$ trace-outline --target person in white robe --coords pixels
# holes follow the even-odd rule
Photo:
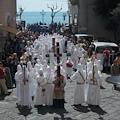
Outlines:
[[[79,49],[78,47],[79,51],[79,56],[78,60],[79,58],[78,63],[80,63],[80,60],[82,56],[84,49],[83,49],[81,44],[79,44]]]
[[[85,72],[82,68],[82,65],[80,64],[78,64],[78,70],[73,74],[74,75],[70,77],[70,81],[71,79],[70,83],[71,82],[75,80],[76,82],[74,93],[74,103],[75,107],[77,105],[82,105],[80,104],[85,103]]]
[[[92,68],[93,64],[92,61],[89,61],[87,65],[87,73],[90,73],[88,72],[92,71],[93,67]],[[87,74],[87,75],[88,75],[89,74]]]
[[[54,76],[52,72],[51,73],[51,69],[49,66],[47,69],[47,72],[45,76],[47,81],[47,83],[45,87],[45,104],[48,106],[52,106],[53,104],[53,98],[54,86],[53,82],[54,78]]]
[[[27,70],[29,74],[29,77],[31,78],[29,78],[31,82],[30,82],[29,86],[30,85],[29,87],[32,89],[30,89],[31,95],[31,97],[34,96],[35,86],[35,81],[34,77],[35,73],[34,74],[34,69],[31,64],[31,61],[30,61],[28,62],[27,63]]]
[[[31,83],[30,79],[29,72],[27,72],[26,66],[23,65],[22,68],[22,72],[21,72],[19,77],[20,81],[20,97],[19,95],[20,99],[19,100],[21,101],[18,101],[18,105],[25,106],[31,106],[32,98],[31,99],[30,89],[31,89],[29,85]]]
[[[71,59],[72,58],[68,58],[67,62],[66,63],[66,74],[68,78],[70,78],[72,74],[73,68],[73,63]]]
[[[75,47],[73,43],[71,43],[71,48],[70,49],[71,57],[70,55],[72,62],[73,60],[73,69],[75,65],[74,62],[75,62],[74,59],[74,55]]]
[[[42,68],[45,74],[47,70],[47,65],[48,67],[47,62],[46,60],[43,60]]]
[[[89,72],[88,76],[89,84],[88,94],[87,99],[87,104],[90,105],[95,105],[99,106],[100,104],[100,86],[102,81],[101,77],[98,73],[97,65],[94,65],[94,69],[93,70]]]
[[[30,41],[27,41],[27,46],[26,51],[28,56],[31,55],[33,54],[31,54]]]
[[[98,60],[97,64],[98,72],[98,73],[101,77],[102,79],[103,76],[101,72],[103,69],[103,65],[101,64],[101,60]],[[103,89],[105,88],[102,86],[102,81],[101,84],[100,88]]]
[[[39,75],[37,77],[37,81],[36,79],[37,85],[36,90],[34,98],[34,104],[38,106],[43,106],[41,105],[45,104],[45,86],[47,82],[45,77],[43,73],[43,71],[41,68],[39,71]]]
[[[101,60],[98,60],[97,65],[99,73],[100,72],[103,70],[103,65],[101,64]]]
[[[17,72],[15,74],[15,78],[17,91],[17,96],[19,99],[20,91],[20,81],[19,76],[22,71],[21,65],[17,65]]]
[[[78,46],[77,44],[74,52],[73,55],[74,59],[73,57],[74,67],[73,65],[75,72],[77,70],[78,62],[80,54],[79,56],[79,53]]]
[[[45,56],[48,54],[49,54],[49,48],[48,44],[46,44],[44,50],[42,50],[46,52],[43,52],[43,56],[45,57],[43,57],[47,62],[48,64],[49,59],[50,58]]]

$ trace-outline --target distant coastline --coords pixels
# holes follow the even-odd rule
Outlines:
[[[21,19],[26,21],[26,26],[29,22],[29,24],[33,24],[39,22],[37,23],[42,22],[42,15],[40,14],[41,10],[40,13],[38,10],[37,12],[33,11],[24,11],[22,15],[22,18]],[[56,14],[54,18],[54,22],[60,23],[59,22],[62,24],[63,23],[68,23],[69,22],[69,18],[67,12],[62,11],[57,13]],[[51,23],[51,12],[50,11],[46,12],[45,10],[46,13],[44,17],[44,23],[49,24]],[[65,22],[63,19],[63,13],[66,13]],[[16,18],[19,19],[19,18],[20,17]]]

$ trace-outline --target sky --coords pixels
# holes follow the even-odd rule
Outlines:
[[[62,11],[67,11],[68,9],[68,2],[67,1],[69,0],[17,0],[17,10],[19,13],[19,9],[21,6],[24,10],[25,11],[43,11],[41,10],[47,11],[51,11],[51,9],[49,8],[47,8],[47,4],[50,6],[48,7],[52,7],[53,4],[55,7],[57,2],[58,10],[61,8],[61,4],[62,6]]]

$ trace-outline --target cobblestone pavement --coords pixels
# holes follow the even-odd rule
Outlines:
[[[113,93],[112,88],[113,85],[105,82],[105,78],[109,75],[104,74],[103,85],[103,87],[106,89],[101,89],[101,101],[100,108],[94,106],[89,108],[86,103],[81,106],[77,107],[70,106],[73,104],[73,93],[75,84],[74,82],[72,83],[67,82],[67,84],[65,88],[66,95],[65,98],[66,103],[65,104],[65,109],[55,109],[51,107],[43,107],[38,109],[34,107],[34,105],[33,104],[30,113],[29,110],[25,110],[21,111],[21,109],[17,108],[17,104],[16,106],[17,100],[16,93],[16,89],[13,89],[13,92],[8,96],[6,96],[3,100],[0,96],[0,120],[120,120],[120,95],[118,96]]]

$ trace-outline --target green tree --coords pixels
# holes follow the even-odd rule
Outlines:
[[[116,41],[120,25],[119,18],[120,20],[120,0],[95,0],[94,5],[95,5],[95,9],[94,7],[93,9],[97,15],[100,15],[101,17],[105,22],[105,28],[108,30],[113,32],[115,41]]]

